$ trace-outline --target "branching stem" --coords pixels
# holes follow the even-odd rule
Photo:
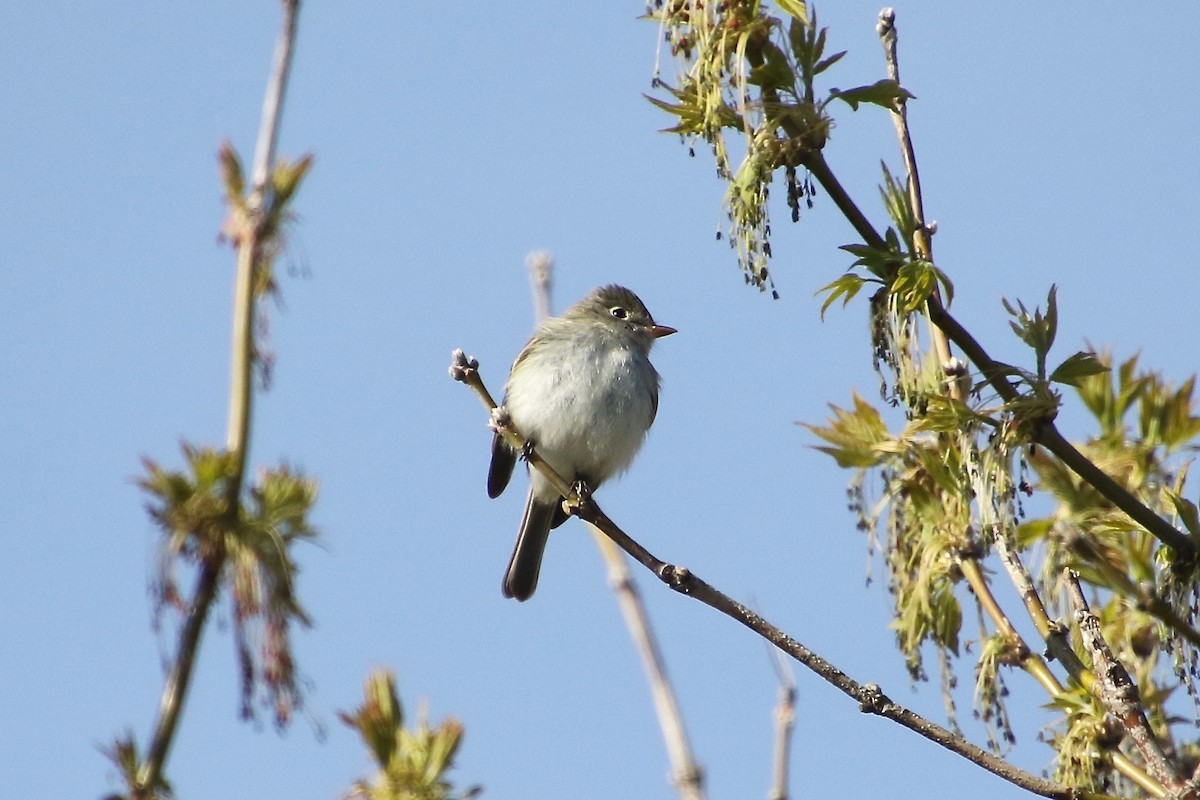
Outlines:
[[[280,123],[284,96],[295,38],[299,0],[282,0],[283,19],[266,91],[253,171],[253,187],[247,206],[249,216],[239,242],[234,293],[230,391],[226,449],[234,457],[226,488],[228,523],[235,524],[240,514],[240,502],[246,465],[253,394],[253,368],[256,356],[253,335],[255,320],[255,273],[263,246],[261,226]],[[202,561],[186,621],[180,631],[176,656],[164,686],[154,733],[137,774],[136,795],[150,797],[157,793],[186,697],[205,623],[219,589],[224,563],[224,551],[218,551]]]

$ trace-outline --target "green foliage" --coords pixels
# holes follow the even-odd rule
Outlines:
[[[815,13],[800,0],[778,3],[783,16],[772,16],[766,4],[749,0],[713,3],[696,0],[668,0],[656,3],[650,16],[661,24],[672,54],[680,60],[675,85],[659,81],[671,100],[650,98],[651,102],[677,120],[666,131],[704,140],[711,146],[718,176],[728,183],[724,199],[729,225],[719,236],[727,236],[748,283],[774,294],[774,283],[767,263],[771,257],[769,200],[771,184],[781,172],[792,220],[798,220],[802,204],[811,207],[813,192],[808,176],[798,174],[809,157],[823,148],[833,124],[826,108],[835,98],[853,102],[882,102],[889,93],[888,87],[861,87],[843,92],[831,90],[818,100],[815,79],[838,62],[845,53],[825,54],[827,31],[817,25]],[[739,136],[745,155],[735,169],[727,136]],[[895,86],[892,97],[907,93]]]
[[[462,741],[463,726],[453,719],[444,721],[435,729],[431,729],[422,717],[415,729],[405,729],[403,710],[396,692],[394,675],[390,671],[376,669],[365,682],[364,703],[352,714],[338,713],[344,723],[357,730],[370,751],[380,770],[373,781],[358,781],[352,786],[348,796],[360,800],[466,800],[480,794],[479,787],[472,787],[461,793],[456,793],[445,775],[454,767],[454,758]]]
[[[945,688],[955,685],[956,656],[964,649],[963,604],[977,603],[981,629],[975,645],[975,705],[996,751],[1012,743],[1002,675],[1008,666],[1025,667],[1037,678],[1063,716],[1045,735],[1057,752],[1055,777],[1073,787],[1131,790],[1154,784],[1141,753],[1097,696],[1099,679],[1073,662],[1062,677],[1033,655],[992,593],[987,565],[996,542],[1004,543],[1004,563],[1041,635],[1059,646],[1047,614],[1064,613],[1063,570],[1074,569],[1092,593],[1103,637],[1135,680],[1154,734],[1187,775],[1197,743],[1179,740],[1166,704],[1182,684],[1200,707],[1200,629],[1200,558],[1170,550],[1119,507],[1145,506],[1141,524],[1156,513],[1200,540],[1200,510],[1186,480],[1200,420],[1194,412],[1192,378],[1177,386],[1137,369],[1134,357],[1111,373],[1108,356],[1085,350],[1051,360],[1058,327],[1057,292],[1051,286],[1043,309],[1004,301],[1012,330],[1033,354],[1027,366],[995,363],[960,325],[952,337],[978,368],[952,357],[941,330],[922,323],[921,315],[958,325],[947,313],[955,287],[933,260],[913,181],[884,169],[880,192],[891,226],[878,234],[829,172],[820,154],[833,126],[828,106],[834,101],[900,110],[914,95],[888,78],[848,89],[817,91],[817,80],[845,54],[826,55],[827,33],[801,0],[779,0],[780,18],[758,0],[661,0],[653,11],[681,65],[669,99],[652,101],[678,121],[670,131],[709,142],[725,188],[729,238],[747,280],[761,289],[771,287],[769,185],[782,172],[794,221],[812,196],[807,174],[801,183],[796,173],[811,168],[864,240],[844,247],[855,259],[849,270],[820,289],[822,315],[839,299],[844,307],[870,282],[880,287],[870,295],[872,355],[884,401],[903,412],[902,429],[893,433],[884,414],[855,394],[851,409],[834,408],[826,426],[810,426],[822,451],[853,472],[849,492],[859,525],[886,564],[897,642],[914,679],[924,678],[924,653],[935,651]],[[1061,387],[1072,387],[1095,420],[1097,434],[1072,452],[1053,424],[1064,401]],[[744,157],[734,169],[726,136],[740,136]],[[1025,501],[1036,494],[1038,511],[1053,508],[1045,517],[1026,519]]]
[[[853,110],[857,111],[861,103],[872,104],[890,110],[897,109],[902,103],[909,99],[916,98],[892,79],[881,79],[875,83],[846,90],[833,90],[832,97],[847,103]]]
[[[1062,722],[1047,734],[1047,740],[1058,753],[1053,774],[1054,779],[1068,786],[1089,790],[1100,790],[1104,785],[1110,766],[1108,755],[1120,741],[1122,733],[1116,720],[1106,716],[1104,709],[1094,695],[1081,687],[1075,687],[1051,700],[1051,705],[1062,713]]]
[[[852,271],[818,291],[828,293],[822,309],[822,314],[837,297],[843,297],[843,307],[854,295],[864,280],[881,283],[893,299],[892,312],[903,318],[921,310],[935,292],[940,292],[948,305],[953,300],[954,288],[948,276],[933,263],[919,254],[909,243],[913,242],[918,226],[907,187],[894,177],[883,164],[883,183],[879,189],[885,206],[896,227],[886,230],[884,247],[874,247],[864,244],[843,245],[841,249],[857,257],[851,269],[863,268],[873,277],[867,278]]]
[[[1045,549],[1043,583],[1053,591],[1057,574],[1064,568],[1074,569],[1089,583],[1106,593],[1106,604],[1100,616],[1103,633],[1138,682],[1145,708],[1157,720],[1170,718],[1163,703],[1180,681],[1195,696],[1200,667],[1197,651],[1200,635],[1195,628],[1196,611],[1200,604],[1196,565],[1173,558],[1170,551],[1057,461],[1040,454],[1031,459],[1042,485],[1058,502],[1054,514],[1036,522],[1029,539]],[[1196,415],[1193,378],[1176,387],[1156,373],[1139,370],[1136,355],[1112,369],[1108,353],[1095,356],[1107,370],[1080,378],[1078,396],[1096,420],[1098,432],[1079,447],[1082,452],[1150,508],[1165,516],[1173,516],[1189,530],[1196,524],[1194,502],[1183,497],[1194,440],[1200,429],[1200,416]],[[1157,669],[1159,651],[1171,653],[1172,671]]]
[[[854,409],[850,411],[831,406],[834,418],[826,428],[804,424],[810,431],[830,444],[816,448],[833,457],[842,468],[867,468],[879,465],[886,456],[881,445],[889,441],[888,433],[881,415],[870,405],[855,393],[854,398]]]
[[[1001,300],[1006,311],[1016,319],[1009,323],[1015,334],[1028,346],[1034,350],[1037,364],[1036,378],[1040,381],[1046,380],[1045,364],[1047,356],[1057,334],[1056,286],[1052,285],[1047,296],[1047,310],[1044,316],[1038,307],[1031,314],[1019,300],[1015,309],[1005,298]]]
[[[828,307],[840,297],[842,301],[843,308],[853,299],[869,279],[863,277],[855,273],[848,272],[820,289],[817,294],[825,293],[826,297],[820,309],[822,320]]]
[[[316,533],[306,520],[317,494],[317,483],[286,466],[263,471],[241,500],[230,495],[236,460],[228,452],[182,445],[186,470],[172,471],[144,458],[145,476],[137,482],[148,497],[147,510],[165,534],[156,585],[158,616],[170,609],[185,610],[178,578],[178,565],[202,566],[221,570],[229,588],[242,684],[242,714],[252,717],[255,697],[272,708],[277,725],[285,725],[302,700],[294,671],[289,632],[292,623],[311,624],[295,593],[296,566],[290,554],[293,543],[314,538]]]
[[[924,307],[936,288],[940,284],[948,294],[952,295],[952,286],[946,276],[930,262],[925,260],[914,260],[903,264],[897,272],[889,290],[897,299],[897,311],[904,316],[913,313]]]
[[[901,394],[909,419],[899,434],[890,432],[882,413],[856,395],[851,409],[836,408],[826,426],[806,426],[824,442],[818,448],[855,473],[850,490],[861,528],[879,543],[894,601],[896,641],[914,678],[924,678],[922,650],[930,645],[944,653],[938,664],[949,665],[960,650],[962,558],[986,558],[993,540],[972,531],[1009,535],[1026,554],[1042,554],[1035,590],[1050,606],[1065,614],[1062,570],[1072,569],[1097,592],[1098,617],[1105,640],[1133,677],[1148,719],[1172,752],[1195,752],[1194,741],[1175,742],[1168,702],[1181,682],[1193,696],[1200,667],[1196,654],[1200,636],[1193,623],[1200,600],[1196,567],[1172,560],[1158,541],[1063,463],[1029,442],[1030,428],[1021,418],[1036,406],[1056,372],[1010,369],[1032,388],[1017,401],[988,406],[977,394],[968,404],[939,393],[928,369],[898,364],[913,353],[907,344],[892,350],[895,375],[906,373],[913,389]],[[1113,369],[1108,355],[1090,353],[1066,360],[1076,366],[1055,370],[1073,378],[1084,406],[1097,417],[1098,435],[1079,446],[1083,454],[1159,514],[1175,514],[1189,530],[1198,525],[1196,504],[1184,496],[1189,454],[1200,427],[1194,404],[1194,380],[1175,386],[1156,374],[1138,371],[1136,356]],[[1057,751],[1055,778],[1074,787],[1107,790],[1120,780],[1108,754],[1119,751],[1136,762],[1137,752],[1094,694],[1078,688],[1051,700],[1063,717],[1047,729],[1046,738]],[[1013,741],[1004,699],[1003,667],[1022,663],[1021,645],[999,631],[982,635],[976,665],[975,709],[988,726],[991,748],[1001,750]],[[1044,365],[1056,331],[1055,298],[1051,291],[1047,314],[1014,305],[1018,333]],[[1051,517],[1024,520],[1018,492],[1034,493],[1026,468],[1036,472],[1038,486],[1057,504]],[[877,476],[881,489],[877,502],[867,498],[868,476]]]
[[[900,435],[889,434],[881,414],[856,394],[852,411],[833,407],[834,417],[827,427],[805,426],[828,444],[817,448],[833,457],[839,465],[857,470],[854,486],[860,487],[867,472],[874,470],[884,477],[884,495],[877,504],[869,504],[864,494],[851,493],[861,529],[871,532],[884,528],[883,554],[888,571],[888,587],[895,600],[896,616],[892,624],[913,679],[924,678],[922,647],[928,641],[952,655],[958,653],[963,610],[953,588],[961,578],[955,554],[976,547],[969,534],[969,520],[960,514],[947,513],[943,500],[946,492],[965,496],[971,489],[964,481],[966,470],[953,451],[945,451],[921,422],[913,422]]]
[[[995,633],[981,640],[976,672],[974,703],[987,727],[990,747],[994,751],[1002,751],[1016,742],[1003,699],[1008,693],[1004,680],[1003,667],[1010,667],[1020,664],[1025,655],[1021,642],[1014,637],[1001,633]]]
[[[218,160],[228,213],[220,231],[223,237],[239,248],[245,242],[252,242],[254,250],[254,270],[253,290],[256,299],[278,294],[278,286],[274,278],[273,262],[286,243],[283,230],[295,218],[290,206],[313,162],[313,155],[306,155],[294,162],[282,157],[277,161],[261,192],[252,187],[248,194],[240,156],[229,142],[224,142],[218,152]]]

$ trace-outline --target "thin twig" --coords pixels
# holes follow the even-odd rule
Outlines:
[[[1032,578],[1004,533],[996,529],[992,538],[996,551],[1039,634],[1046,643],[1049,657],[1060,663],[1072,677],[1086,687],[1089,680],[1086,668],[1072,648],[1062,625],[1051,619],[1034,585]]]
[[[1094,543],[1080,532],[1074,531],[1066,537],[1066,544],[1104,577],[1107,587],[1125,597],[1132,599],[1138,608],[1159,620],[1179,634],[1194,646],[1200,647],[1200,632],[1190,624],[1163,598],[1147,585],[1133,581],[1126,572],[1116,568],[1108,559],[1099,553]]]
[[[1098,618],[1091,611],[1085,598],[1076,573],[1068,568],[1064,573],[1081,638],[1092,659],[1097,686],[1094,693],[1107,712],[1119,720],[1141,755],[1155,779],[1176,796],[1182,797],[1185,783],[1162,749],[1145,715],[1137,686],[1120,660],[1115,657],[1103,636]],[[1187,796],[1195,797],[1194,788]]]
[[[1053,698],[1062,695],[1064,688],[1045,660],[1032,652],[996,599],[982,568],[979,556],[973,553],[960,555],[959,563],[964,575],[980,605],[1004,637],[1015,645],[1021,667],[1032,675]],[[912,247],[918,258],[933,261],[931,231],[926,220],[917,159],[908,120],[906,100],[902,95],[890,110],[906,172],[906,183],[914,224]],[[885,8],[880,12],[876,30],[882,44],[889,78],[900,85],[898,35],[893,8]],[[950,371],[957,368],[946,333],[930,315],[929,320],[931,342],[944,371],[950,376]],[[1083,669],[1074,653],[1062,639],[1050,635],[1043,637],[1050,647],[1051,657],[1059,659],[1072,675],[1076,675]],[[1041,603],[1030,581],[1018,586],[1027,608],[1041,608]],[[959,402],[966,402],[966,384],[956,379],[946,382],[948,396]],[[935,286],[930,300],[940,306],[942,300],[939,286]],[[1016,554],[1008,551],[1009,558],[1016,559]]]
[[[1032,578],[1006,536],[1001,531],[996,531],[993,540],[998,554],[1022,600],[1036,629],[1045,642],[1049,657],[1059,662],[1075,682],[1093,695],[1100,697],[1100,686],[1095,674],[1084,665],[1071,645],[1066,627],[1057,621],[1050,618],[1034,586]],[[1155,797],[1164,797],[1169,793],[1164,785],[1139,765],[1115,749],[1111,755],[1113,767],[1124,776]],[[1061,689],[1051,695],[1061,693]]]
[[[795,709],[797,694],[797,689],[790,665],[785,662],[779,650],[771,648],[770,653],[780,684],[778,703],[774,712],[775,729],[772,776],[772,784],[767,796],[769,800],[788,800],[790,793],[790,764],[791,746],[795,725]]]
[[[232,368],[226,449],[235,456],[234,474],[230,482],[229,497],[235,501],[240,495],[248,449],[247,444],[252,406],[252,376],[255,353],[253,338],[255,319],[254,285],[262,248],[262,226],[265,220],[271,173],[274,164],[284,99],[294,46],[300,0],[282,0],[283,18],[265,93],[252,171],[252,188],[246,204],[247,219],[239,243],[234,309]]]
[[[541,250],[530,252],[526,258],[526,265],[529,272],[535,312],[535,319],[539,322],[549,316],[551,312],[551,300],[553,283],[554,261],[553,255],[548,251]]]
[[[890,110],[906,172],[906,184],[913,216],[914,226],[912,247],[919,257],[928,261],[933,259],[930,231],[926,224],[923,199],[915,150],[908,122],[906,100],[902,95]],[[891,80],[900,85],[897,30],[895,26],[895,11],[889,7],[880,12],[876,30],[883,46],[888,73]],[[931,322],[931,341],[943,370],[951,369],[954,362],[946,336],[936,325]],[[965,400],[960,383],[952,381],[947,385],[950,396],[961,402]],[[935,285],[932,293],[940,299],[940,288]]]
[[[184,704],[193,671],[194,662],[209,611],[216,597],[223,558],[216,560],[205,560],[200,569],[186,620],[180,632],[177,653],[170,672],[165,682],[154,732],[147,748],[144,759],[137,772],[137,784],[134,788],[134,798],[157,796],[156,791],[161,783],[166,761]]]
[[[1063,437],[1050,419],[1035,429],[1034,439],[1060,458],[1070,468],[1161,541],[1171,546],[1184,558],[1195,557],[1195,546],[1191,540],[1160,517],[1083,456]],[[1004,377],[1005,372],[946,310],[936,289],[927,306],[929,319],[933,327],[933,339],[944,369],[952,363],[947,340],[954,341],[1006,401],[1017,400],[1020,392]],[[826,161],[823,152],[818,150],[802,154],[800,161],[817,181],[865,243],[875,249],[886,249],[886,242],[846,191]],[[922,257],[931,258],[928,229],[924,222],[923,203],[914,153],[908,129],[905,109],[902,105],[892,113],[909,176],[908,184],[916,223],[914,247]],[[973,558],[959,559],[966,578],[994,621],[1004,620],[1003,629],[1012,630],[1012,626],[992,598],[990,590]],[[899,83],[899,73],[893,12],[885,8],[877,30],[884,45],[890,76]],[[1114,753],[1113,764],[1144,789],[1156,795],[1164,794],[1165,790],[1121,753]],[[1031,671],[1052,695],[1062,692],[1061,686],[1041,659],[1027,658],[1024,664],[1044,667]],[[784,119],[780,124],[789,137],[798,138],[802,133],[794,122]],[[747,49],[747,56],[753,64],[763,62],[762,51]],[[779,103],[778,93],[764,88],[764,101]],[[949,391],[962,395],[961,388],[952,380]]]
[[[659,648],[635,582],[630,573],[622,552],[596,528],[589,526],[608,568],[608,579],[645,670],[671,767],[671,782],[683,800],[703,800],[706,796],[703,770],[696,761],[684,725],[682,715]]]
[[[1017,631],[1011,620],[999,605],[985,576],[979,561],[974,558],[960,558],[958,562],[965,578],[983,610],[1006,639],[1014,644],[1019,655],[1019,663],[1052,697],[1061,694],[1064,690],[1062,685],[1043,658],[1034,653]]]
[[[858,702],[861,711],[890,719],[1012,783],[1040,796],[1065,800],[1110,800],[1108,795],[1071,788],[1036,776],[1014,766],[939,725],[892,701],[876,685],[859,683],[746,607],[716,589],[685,568],[661,561],[625,533],[601,510],[592,497],[579,498],[561,478],[537,455],[535,447],[529,453],[529,460],[567,500],[573,513],[595,526],[675,591],[691,597],[742,624]],[[472,387],[487,406],[494,409],[495,404],[478,373],[478,362],[457,349],[452,356],[451,377]],[[525,447],[519,432],[503,414],[492,413],[493,427],[518,448]]]
[[[253,188],[247,207],[258,219],[250,220],[239,243],[234,299],[230,391],[227,437],[227,449],[234,457],[227,487],[228,513],[230,521],[237,520],[246,464],[253,392],[252,383],[255,354],[253,338],[255,309],[254,286],[255,270],[263,244],[260,240],[262,214],[277,140],[283,101],[295,38],[299,0],[283,0],[283,18],[265,97],[253,171]],[[138,771],[135,792],[148,796],[157,791],[185,701],[199,645],[207,617],[219,589],[219,580],[224,564],[224,554],[219,552],[201,564],[186,622],[181,630],[175,660],[164,687],[154,733]]]

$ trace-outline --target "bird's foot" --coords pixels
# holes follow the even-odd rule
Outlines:
[[[577,509],[590,503],[592,499],[593,490],[586,479],[579,478],[572,482],[571,487],[571,496],[566,499],[566,504],[571,513],[575,513]]]

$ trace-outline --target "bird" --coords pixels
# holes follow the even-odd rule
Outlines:
[[[648,357],[655,340],[678,332],[674,328],[657,324],[639,297],[632,290],[615,284],[598,287],[559,316],[543,320],[514,362],[506,384],[503,405],[516,428],[526,440],[526,448],[533,448],[562,478],[590,492],[628,468],[641,447],[658,409],[660,377]],[[562,524],[568,516],[559,491],[536,469],[531,471],[531,482],[516,542],[502,584],[503,596],[524,602],[534,595],[550,530]],[[497,498],[509,483],[519,454],[499,432],[493,438],[487,482],[488,496]]]

